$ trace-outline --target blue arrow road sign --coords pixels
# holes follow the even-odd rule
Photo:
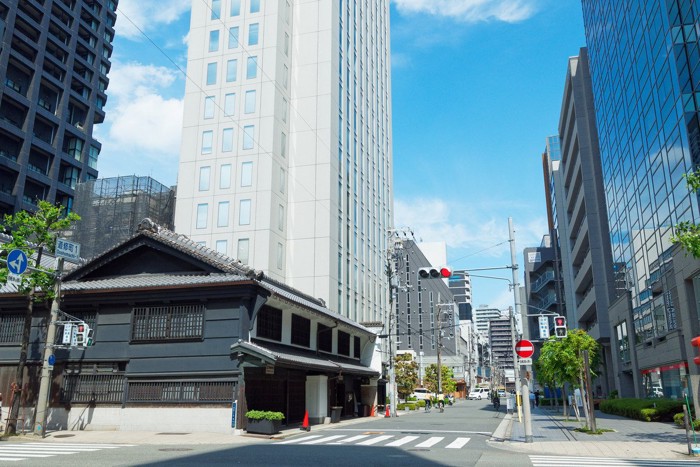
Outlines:
[[[54,365],[56,360],[55,355],[50,355],[48,358],[48,364],[50,365]]]
[[[20,275],[26,271],[27,267],[27,256],[25,252],[18,249],[13,249],[8,255],[7,260],[7,264],[9,272],[13,274]]]

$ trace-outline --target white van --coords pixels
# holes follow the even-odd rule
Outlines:
[[[473,400],[471,399],[476,399],[480,400],[489,398],[489,394],[490,390],[487,388],[476,388],[469,392],[469,394],[468,399]]]
[[[425,400],[430,399],[432,394],[430,393],[428,389],[424,388],[415,388],[413,393],[409,396],[411,397],[415,397],[417,401],[418,400]]]

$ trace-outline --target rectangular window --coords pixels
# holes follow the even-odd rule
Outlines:
[[[215,104],[214,97],[212,96],[207,96],[206,98],[205,96],[204,109],[204,119],[210,119],[214,118],[214,112]]]
[[[288,80],[289,70],[286,64],[283,67],[283,75],[282,77],[283,81],[283,85],[286,90],[288,87]]]
[[[64,374],[60,394],[62,403],[78,403],[99,404],[103,403],[110,404],[118,404],[122,402],[127,379],[118,366],[113,366],[109,364],[97,364],[95,371],[91,365],[89,370],[82,369],[83,373]],[[75,366],[74,371],[80,371]]]
[[[228,60],[227,63],[227,67],[226,82],[235,82],[237,78],[237,61],[238,60],[234,59],[232,60]]]
[[[324,325],[318,322],[317,335],[317,347],[319,351],[332,352],[332,332],[333,328]]]
[[[295,314],[292,314],[291,333],[291,343],[295,345],[306,347],[310,347],[310,338],[311,320]]]
[[[208,85],[216,85],[217,64],[216,62],[212,62],[207,64],[206,83]]]
[[[248,45],[251,46],[257,45],[259,41],[259,25],[258,23],[254,23],[249,25],[248,36]]]
[[[204,229],[207,227],[208,219],[208,204],[197,204],[196,221],[196,229]]]
[[[284,52],[286,56],[288,56],[289,48],[289,35],[286,33],[285,32],[284,39]]]
[[[361,341],[359,336],[354,336],[353,356],[358,359],[360,358],[361,354]]]
[[[278,243],[277,248],[277,269],[282,270],[284,266],[284,251],[282,243]]]
[[[233,149],[233,142],[234,130],[231,128],[224,128],[222,132],[222,152],[231,152]]]
[[[253,170],[253,162],[244,162],[241,164],[240,185],[242,187],[248,187],[252,186]]]
[[[286,179],[286,174],[284,169],[280,167],[280,172],[279,189],[281,193],[285,193]]]
[[[213,140],[213,131],[209,130],[202,133],[202,141],[201,154],[209,154],[212,152]]]
[[[240,15],[240,12],[241,0],[231,0],[230,9],[230,16],[234,17]]]
[[[209,38],[209,52],[214,52],[218,51],[219,47],[219,29],[210,31]]]
[[[132,341],[190,340],[203,337],[205,305],[199,304],[197,305],[175,305],[144,307],[134,307],[132,314],[132,330],[131,337]]]
[[[338,331],[338,354],[348,356],[350,355],[350,335],[347,333],[342,331]]]
[[[249,239],[245,238],[238,240],[237,251],[237,258],[241,263],[245,264],[249,264]]]
[[[280,231],[284,231],[284,207],[283,205],[279,205],[278,212],[278,228]]]
[[[247,57],[247,65],[246,78],[249,79],[253,79],[257,77],[257,56]]]
[[[241,199],[239,205],[239,225],[249,225],[251,220],[251,199]]]
[[[211,171],[209,166],[205,166],[200,168],[199,179],[199,191],[208,191],[210,187],[210,175]]]
[[[267,306],[263,306],[258,313],[256,327],[256,337],[269,339],[279,341],[282,339],[282,310]]]
[[[243,144],[243,149],[253,149],[255,129],[253,125],[248,125],[244,127]]]
[[[220,18],[221,4],[221,0],[212,0],[211,5],[211,19],[215,20]]]
[[[225,95],[224,106],[224,116],[231,116],[235,115],[235,93],[230,93]]]
[[[228,227],[229,223],[229,201],[218,202],[218,206],[217,227]]]
[[[237,26],[229,28],[228,47],[230,49],[234,49],[238,47],[239,43],[239,28],[240,27]]]
[[[250,13],[258,13],[260,10],[260,0],[251,0],[250,3]]]
[[[3,314],[0,318],[0,343],[20,343],[22,339],[24,327],[24,322],[25,314]]]
[[[256,108],[256,90],[250,90],[246,91],[245,98],[245,108],[244,112],[247,114],[254,113]]]
[[[288,103],[286,99],[284,97],[282,100],[282,121],[286,123],[287,121],[288,107]]]
[[[229,189],[231,186],[231,164],[225,164],[220,167],[219,188],[222,189]]]
[[[216,243],[216,250],[218,253],[226,255],[227,253],[227,240],[217,240]]]
[[[287,136],[283,131],[281,134],[281,157],[285,158],[287,153],[286,146],[287,148]]]

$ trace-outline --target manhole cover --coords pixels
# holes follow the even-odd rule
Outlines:
[[[190,448],[161,448],[163,449],[159,449],[159,451],[168,452],[177,452],[192,451],[192,449]]]
[[[190,433],[185,433],[167,432],[165,433],[157,433],[157,435],[186,435]]]
[[[59,435],[55,435],[54,438],[66,438],[73,437],[76,435],[72,434],[61,434]]]

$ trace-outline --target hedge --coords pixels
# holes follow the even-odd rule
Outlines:
[[[675,424],[680,427],[685,427],[684,418],[684,413],[681,412],[674,415],[673,419]],[[692,424],[695,431],[700,431],[700,419],[695,419]]]
[[[643,421],[674,421],[674,415],[683,410],[683,402],[665,399],[610,399],[601,401],[600,406],[600,410],[605,413],[622,416]]]

